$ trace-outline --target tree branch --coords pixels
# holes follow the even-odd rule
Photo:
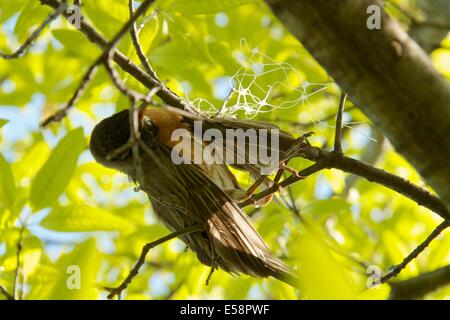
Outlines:
[[[13,59],[20,58],[33,43],[41,34],[44,28],[48,25],[67,9],[66,0],[62,0],[62,2],[56,7],[54,7],[55,11],[48,15],[48,16],[32,33],[18,49],[12,54],[8,54],[0,52],[0,58],[7,60]]]
[[[173,92],[162,83],[154,79],[135,64],[116,48],[112,48],[112,58],[124,71],[128,73],[144,86],[150,90],[156,87],[160,87],[162,89],[157,92],[157,96],[161,98],[166,103],[174,107],[194,112],[196,110],[180,97]],[[89,41],[90,41],[99,47],[103,50],[108,49],[108,42],[88,23],[83,19],[80,23],[80,31],[85,34]],[[42,4],[47,5],[53,8],[57,8],[60,3],[56,0],[40,0]],[[70,18],[69,14],[64,13],[65,18]],[[135,14],[136,18],[137,12]]]
[[[139,41],[138,32],[136,25],[136,23],[133,23],[130,33],[132,40],[132,42],[134,46],[139,59],[144,67],[149,76],[158,81],[160,81],[159,80],[156,74],[150,64],[148,59],[144,53]],[[134,15],[134,0],[129,0],[129,7],[130,17]]]
[[[14,300],[14,296],[7,291],[5,287],[3,287],[0,283],[0,293],[4,295],[5,296],[7,300]]]
[[[441,216],[443,218],[449,220],[450,218],[450,214],[444,202],[438,197],[432,194],[427,190],[408,181],[399,176],[394,175],[382,169],[377,168],[371,165],[352,158],[321,149],[318,149],[318,156],[315,161],[324,162],[327,168],[333,168],[357,175],[364,178],[371,182],[375,182],[397,192],[414,201],[418,204],[427,208]]]
[[[399,300],[414,299],[419,298],[430,292],[431,292],[444,286],[450,284],[450,264],[430,272],[423,273],[415,277],[402,281],[398,282],[390,283],[391,291],[389,299],[394,300]]]
[[[118,90],[123,94],[133,101],[143,101],[147,103],[145,104],[149,104],[152,102],[152,98],[153,94],[149,95],[144,95],[137,92],[127,87],[120,77],[119,73],[117,71],[114,67],[109,58],[108,58],[103,62],[105,67],[112,81]],[[154,87],[150,92],[156,93],[155,89],[157,90],[161,89],[158,87]]]
[[[275,14],[302,43],[357,106],[362,110],[393,144],[398,152],[410,162],[440,196],[448,208],[450,208],[450,170],[448,170],[448,160],[450,156],[450,86],[447,80],[435,70],[426,52],[421,49],[396,22],[389,18],[384,11],[382,0],[343,0],[339,1],[315,0],[292,1],[286,0],[266,0],[273,10]],[[369,29],[367,25],[370,15],[366,12],[371,5],[377,6],[380,10],[381,29]]]
[[[78,88],[66,106],[66,107],[60,110],[42,122],[42,126],[46,126],[52,122],[56,121],[60,121],[74,105],[76,101],[80,96],[84,90],[91,79],[97,68],[101,64],[106,62],[107,64],[109,59],[112,55],[112,51],[122,38],[132,27],[137,19],[146,12],[148,8],[155,0],[145,0],[139,7],[135,14],[131,16],[129,20],[125,23],[112,39],[107,43],[105,45],[103,49],[103,53],[98,57],[94,63],[88,70],[84,76]],[[46,5],[45,0],[41,0],[42,3]],[[110,72],[112,70],[107,67]]]
[[[401,263],[397,265],[389,272],[384,276],[380,279],[380,283],[384,283],[388,281],[392,278],[396,276],[414,259],[429,246],[430,243],[444,230],[450,225],[450,221],[446,220],[439,224],[427,238],[408,255]]]
[[[336,117],[335,142],[334,140],[334,151],[338,153],[343,154],[341,143],[342,120],[342,118],[344,108],[347,95],[343,93],[342,92],[339,104],[338,111]]]
[[[106,288],[110,292],[107,299],[112,299],[116,295],[120,296],[121,292],[126,289],[133,279],[138,273],[140,268],[145,262],[146,256],[151,249],[172,239],[185,235],[196,232],[202,231],[204,228],[198,225],[194,225],[185,229],[172,233],[159,239],[145,245],[142,250],[138,260],[125,279],[118,287],[114,288]]]
[[[445,205],[440,198],[432,194],[427,190],[415,185],[408,181],[400,177],[366,163],[360,161],[337,153],[328,151],[314,146],[309,146],[302,151],[305,153],[304,157],[317,163],[299,172],[299,176],[306,177],[319,171],[332,168],[357,175],[366,179],[371,182],[375,182],[401,194],[436,213],[446,220],[450,220],[450,213]],[[241,208],[247,206],[278,191],[278,186],[273,186],[253,196],[240,204]],[[302,179],[293,175],[279,183],[279,186],[285,187]]]
[[[23,234],[25,230],[26,226],[26,222],[22,222],[22,225],[19,230],[19,235],[17,243],[16,260],[16,266],[14,278],[13,283],[13,299],[16,300],[20,300],[21,298],[21,292],[23,288],[20,288],[21,284],[23,287],[23,281],[22,283],[20,282],[21,266],[20,262],[21,258],[21,254],[23,247]]]

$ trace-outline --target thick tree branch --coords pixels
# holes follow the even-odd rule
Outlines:
[[[404,179],[371,165],[335,152],[332,152],[312,146],[308,146],[304,151],[304,156],[309,159],[317,163],[299,172],[300,177],[306,177],[321,170],[333,168],[365,178],[369,181],[378,183],[399,193],[436,213],[446,220],[450,220],[450,213],[445,205],[440,198],[432,194],[427,190],[415,185]],[[249,199],[241,203],[240,206],[244,207],[253,203],[278,191],[278,186],[273,186],[253,196]],[[293,175],[279,183],[279,186],[285,187],[300,180],[298,176]]]
[[[357,175],[366,179],[371,182],[375,182],[393,190],[416,202],[418,204],[427,208],[436,213],[445,219],[450,220],[450,213],[440,198],[432,194],[427,190],[408,181],[399,176],[394,175],[382,169],[377,168],[371,165],[349,157],[340,155],[336,153],[320,149],[316,161],[324,163],[327,168],[333,168]]]
[[[391,291],[389,299],[394,300],[399,300],[414,299],[422,297],[426,294],[438,289],[442,287],[450,284],[450,265],[439,268],[433,271],[421,274],[415,277],[402,281],[398,282],[390,283],[391,287]]]
[[[304,0],[300,1],[278,0],[266,0],[278,17],[286,26],[302,43],[335,80],[352,101],[364,112],[392,143],[395,147],[417,170],[450,208],[450,170],[448,170],[448,161],[450,154],[450,85],[434,68],[427,54],[403,31],[399,25],[385,14],[382,1],[374,0]],[[381,29],[368,30],[367,23],[370,14],[366,14],[369,5],[377,5],[381,10]]]

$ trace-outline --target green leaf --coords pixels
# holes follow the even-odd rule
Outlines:
[[[302,234],[300,242],[295,249],[299,254],[300,273],[298,273],[300,281],[300,290],[303,299],[350,299],[354,298],[354,293],[350,284],[348,271],[336,261],[330,250],[320,238],[320,232],[313,232],[313,230],[306,230],[305,234]]]
[[[83,4],[83,12],[97,30],[107,38],[111,38],[127,20],[129,16],[129,12],[127,6],[128,1],[118,0],[97,0],[95,1],[85,1]]]
[[[8,162],[4,158],[2,154],[0,154],[0,204],[9,209],[13,209],[15,201],[15,191],[16,187],[12,171]]]
[[[51,11],[48,6],[41,5],[40,1],[30,0],[23,6],[22,12],[21,11],[14,29],[14,34],[18,37],[20,42],[24,41],[28,36],[28,30],[33,26],[42,23],[46,18]]]
[[[168,23],[170,35],[173,37],[173,41],[168,44],[174,46],[173,50],[174,52],[183,53],[189,59],[195,59],[202,63],[209,64],[213,63],[208,47],[204,39],[205,35],[200,32],[200,28],[181,16],[165,13],[164,17]],[[181,65],[180,60],[176,65]]]
[[[160,30],[159,21],[156,19],[150,19],[145,25],[139,33],[138,37],[144,53],[148,53],[152,45]]]
[[[83,243],[78,245],[69,253],[61,256],[56,265],[56,268],[59,272],[59,277],[55,277],[53,281],[49,282],[48,285],[52,289],[45,298],[51,300],[67,300],[90,299],[98,299],[99,291],[96,284],[98,280],[97,276],[99,271],[102,257],[96,248],[95,239],[89,239]]]
[[[94,59],[99,55],[101,51],[93,44],[81,33],[77,30],[60,29],[56,29],[52,31],[53,36],[68,50],[72,53],[76,54],[77,56],[81,56],[90,60]]]
[[[60,207],[55,208],[41,221],[40,225],[50,230],[65,232],[78,232],[101,231],[118,231],[129,232],[134,229],[134,225],[126,220],[101,208],[84,205],[70,205],[72,206]]]
[[[5,119],[0,119],[0,128],[1,128],[10,121]]]
[[[210,14],[214,14],[234,8],[256,2],[256,0],[225,0],[227,1],[219,0],[182,0],[174,3],[166,9],[173,11],[181,13],[184,15],[195,15]]]
[[[4,23],[6,21],[13,15],[20,11],[25,2],[25,0],[16,0],[14,1],[0,1],[0,23]]]
[[[335,214],[340,211],[349,211],[351,206],[346,200],[339,198],[331,198],[333,199],[319,200],[314,200],[309,202],[302,210],[302,214],[308,214],[312,216],[329,215]]]
[[[58,144],[52,152],[50,156],[36,175],[31,185],[30,198],[31,203],[35,209],[40,209],[48,206],[55,202],[65,189],[71,178],[75,170],[78,157],[81,152],[85,147],[85,143],[82,128],[78,128],[69,132]]]

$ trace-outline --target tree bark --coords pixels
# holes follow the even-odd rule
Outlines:
[[[334,79],[355,104],[364,112],[392,143],[398,152],[410,162],[444,201],[449,209],[450,202],[450,85],[433,67],[428,55],[401,29],[399,25],[385,14],[381,1],[371,0],[266,0],[275,14],[302,43]],[[366,23],[370,14],[366,13],[369,6],[375,4],[381,8],[381,29],[369,30]]]

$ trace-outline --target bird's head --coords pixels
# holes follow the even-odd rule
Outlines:
[[[118,169],[122,171],[127,171],[126,166],[132,164],[132,156],[131,147],[123,148],[128,142],[130,138],[130,123],[129,110],[126,109],[104,119],[95,126],[91,134],[90,147],[90,151],[97,162],[107,167]],[[157,128],[153,123],[146,118],[142,119],[140,115],[139,123],[141,134],[141,140],[150,147],[154,145]]]

